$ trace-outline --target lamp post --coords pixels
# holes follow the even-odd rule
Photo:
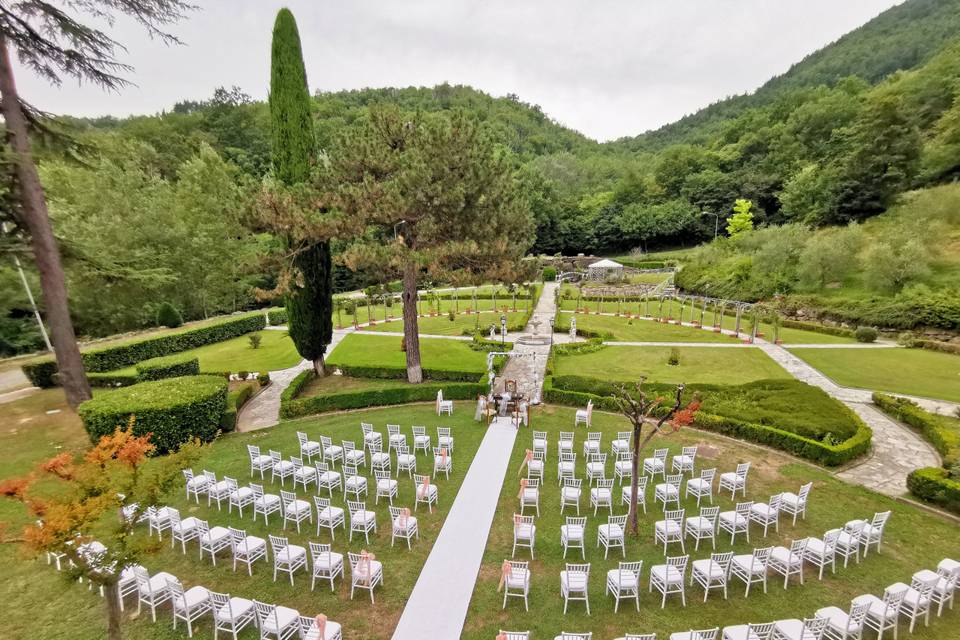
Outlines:
[[[504,344],[507,332],[507,319],[505,314],[500,315],[501,335],[501,345]]]

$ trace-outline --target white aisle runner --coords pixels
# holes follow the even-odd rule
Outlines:
[[[479,570],[517,432],[508,418],[497,418],[489,427],[470,467],[435,543],[426,561],[393,635],[393,640],[457,640],[460,636]]]

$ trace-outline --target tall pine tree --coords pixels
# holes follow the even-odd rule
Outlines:
[[[311,105],[298,30],[293,14],[285,8],[278,12],[273,31],[270,98],[269,102],[272,124],[272,146],[273,168],[276,179],[288,186],[304,183],[309,179],[315,156],[315,141],[311,111]],[[313,362],[317,375],[323,375],[325,350],[332,340],[332,262],[329,241],[320,241],[293,248],[293,275],[286,298],[289,333],[300,355]]]

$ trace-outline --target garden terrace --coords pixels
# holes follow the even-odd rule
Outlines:
[[[572,318],[576,319],[578,335],[599,336],[607,340],[635,342],[676,342],[735,343],[738,339],[728,334],[718,333],[694,327],[655,322],[649,319],[617,317],[618,316],[558,313],[556,331],[561,332],[569,332]]]
[[[427,335],[441,335],[454,336],[469,335],[475,333],[487,334],[491,325],[495,326],[499,336],[501,312],[485,312],[467,314],[462,312],[451,319],[448,315],[441,315],[433,317],[419,317],[418,322],[419,333]],[[523,312],[511,312],[506,313],[507,318],[508,330],[519,330],[524,326],[527,314]],[[370,328],[377,331],[394,332],[403,332],[404,324],[400,318],[386,322],[382,322]]]
[[[342,368],[346,373],[364,371],[359,377],[406,377],[406,355],[401,349],[401,336],[357,335],[346,335],[325,361],[329,366]],[[486,354],[470,348],[468,341],[445,339],[420,338],[422,365],[427,377],[431,377],[429,372],[434,371],[440,375],[469,374],[470,381],[476,381],[482,373],[486,372]]]
[[[755,547],[786,544],[806,536],[822,537],[826,530],[842,526],[852,518],[869,518],[877,511],[893,511],[883,536],[883,551],[844,568],[841,560],[834,575],[827,570],[821,582],[809,564],[805,567],[805,584],[800,586],[795,576],[784,591],[782,576],[771,572],[766,595],[757,584],[745,599],[743,582],[731,577],[728,600],[714,589],[705,604],[701,587],[686,585],[687,607],[682,607],[678,596],[669,596],[665,608],[660,609],[660,594],[647,592],[650,566],[664,562],[663,546],[654,543],[654,522],[662,518],[663,508],[653,500],[653,486],[647,489],[647,513],[640,516],[640,537],[626,536],[626,557],[612,548],[607,559],[596,545],[597,525],[607,522],[607,508],[595,516],[588,504],[586,480],[579,513],[587,517],[585,561],[591,563],[589,596],[591,613],[588,617],[582,602],[572,602],[564,615],[559,576],[565,562],[582,562],[580,551],[570,550],[565,561],[559,533],[565,517],[576,513],[570,506],[561,514],[556,472],[558,431],[573,430],[574,410],[549,406],[536,416],[533,428],[547,430],[548,454],[538,517],[528,614],[518,598],[510,598],[504,611],[502,605],[503,594],[497,590],[501,563],[512,555],[513,514],[518,512],[518,470],[531,443],[531,431],[522,430],[517,438],[462,637],[468,640],[483,640],[494,636],[499,629],[530,630],[532,638],[552,638],[564,631],[592,631],[596,639],[618,638],[627,633],[656,633],[663,639],[673,632],[812,615],[819,608],[833,605],[846,609],[851,598],[866,593],[881,594],[890,583],[909,580],[916,570],[935,567],[942,558],[960,555],[956,524],[916,507],[844,483],[827,472],[778,453],[688,429],[652,441],[642,456],[649,456],[654,447],[668,447],[672,457],[685,445],[700,445],[695,469],[716,467],[719,472],[732,471],[738,462],[750,462],[746,500],[764,501],[781,490],[796,492],[805,482],[814,482],[806,519],[780,518],[780,531],[764,535],[754,523],[749,545],[741,534],[731,546],[729,534],[717,536],[717,550],[748,554]],[[612,597],[604,594],[606,573],[621,561],[643,561],[639,614],[631,601],[623,601],[615,614]],[[627,422],[619,416],[594,412],[592,428],[576,430],[573,450],[577,452],[576,477],[585,478],[582,448],[586,430],[602,432],[601,450],[607,452],[617,431],[630,430]],[[956,611],[939,618],[932,614],[929,628],[919,624],[911,638],[937,640],[948,638],[956,624]],[[692,539],[687,538],[687,551],[693,559],[710,557],[711,549],[707,540],[694,552]],[[714,503],[723,510],[734,509],[728,492],[714,495]],[[614,488],[614,514],[625,514],[618,482]],[[695,499],[682,501],[688,517],[698,513]],[[515,559],[530,560],[530,551],[518,548]],[[670,555],[682,555],[678,544],[670,544]],[[612,460],[607,461],[607,478],[612,477]]]
[[[840,385],[960,402],[960,358],[954,355],[922,349],[868,349],[864,350],[793,348],[789,350]]]
[[[676,383],[692,383],[732,385],[767,379],[789,379],[790,375],[758,348],[736,346],[728,348],[700,347],[663,347],[609,346],[596,351],[577,355],[555,355],[552,372],[556,375],[575,375],[610,380],[632,382],[644,375],[650,382]],[[679,355],[679,365],[671,365],[666,362],[674,349]]]

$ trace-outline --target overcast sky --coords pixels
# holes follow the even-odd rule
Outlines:
[[[265,98],[268,85],[270,38],[274,14],[281,5],[290,7],[298,20],[311,91],[390,86],[432,86],[439,83],[467,84],[497,96],[515,92],[525,101],[538,104],[554,119],[601,141],[636,134],[675,120],[725,96],[755,89],[771,76],[786,71],[790,65],[899,2],[895,0],[529,0],[338,0],[193,0],[202,7],[172,30],[185,44],[169,48],[146,37],[136,25],[120,20],[110,33],[129,48],[123,59],[136,68],[128,77],[135,85],[113,95],[68,81],[57,89],[21,70],[18,80],[24,97],[47,111],[87,116],[154,113],[171,107],[177,100],[209,98],[215,87],[236,85],[256,98]]]

